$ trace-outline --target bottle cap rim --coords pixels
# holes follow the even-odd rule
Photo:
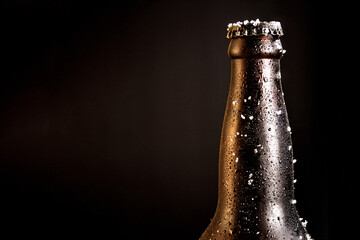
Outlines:
[[[265,21],[261,21],[258,19],[254,20],[250,21],[246,20],[242,22],[240,21],[233,23],[228,24],[227,33],[227,38],[230,39],[239,37],[258,36],[266,36],[271,35],[280,37],[283,36],[283,31],[281,25],[279,21],[271,21],[269,22]]]

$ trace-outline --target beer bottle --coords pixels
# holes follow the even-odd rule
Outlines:
[[[299,218],[295,205],[296,201],[294,197],[294,170],[293,148],[291,138],[291,129],[289,123],[281,84],[280,59],[284,53],[280,39],[283,34],[280,22],[273,21],[269,22],[255,21],[238,22],[228,25],[227,36],[230,40],[228,54],[231,60],[231,77],[230,86],[222,129],[220,145],[219,162],[218,204],[215,214],[210,224],[200,238],[200,240],[256,240],[260,239],[283,240],[290,240],[311,239],[306,229],[306,222]]]

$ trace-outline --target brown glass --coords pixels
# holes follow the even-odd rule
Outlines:
[[[219,160],[219,182],[218,205],[214,216],[210,224],[199,240],[218,240],[222,239],[233,240],[258,240],[262,239],[283,240],[290,240],[311,239],[299,217],[295,206],[294,191],[293,152],[291,137],[291,130],[289,123],[281,85],[280,60],[283,54],[283,50],[280,40],[277,36],[262,36],[240,37],[231,39],[228,54],[231,59],[231,79],[221,136]]]

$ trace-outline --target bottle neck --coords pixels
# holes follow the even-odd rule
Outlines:
[[[293,158],[290,128],[281,85],[280,64],[280,58],[282,54],[281,44],[265,39],[238,38],[242,41],[233,38],[229,48],[229,54],[231,58],[231,78],[230,87],[224,119],[221,138],[219,162],[219,196],[217,214],[220,218],[235,224],[241,222],[243,228],[255,233],[266,226],[281,231],[281,225],[289,221],[289,213],[295,222],[299,219],[294,205],[293,164]],[[267,51],[247,51],[245,45],[258,41],[267,42],[272,46],[276,45],[276,48],[267,48],[262,45],[256,49],[267,49]],[[236,47],[234,40],[238,41]]]
[[[293,158],[290,128],[281,85],[280,72],[280,59],[232,59],[232,67],[231,80],[221,137],[220,152],[220,188],[224,191],[219,195],[238,199],[245,198],[251,195],[248,191],[259,190],[262,194],[256,191],[256,198],[263,198],[267,201],[282,201],[285,196],[290,203],[293,196],[288,192],[293,190],[292,180],[293,176]],[[233,192],[237,194],[227,194]],[[278,193],[274,195],[274,191]]]

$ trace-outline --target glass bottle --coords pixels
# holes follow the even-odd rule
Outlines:
[[[283,34],[280,22],[261,22],[257,20],[240,22],[228,25],[227,36],[230,40],[228,54],[231,60],[231,77],[230,86],[222,129],[219,158],[219,187],[217,208],[214,216],[210,224],[200,238],[200,240],[258,240],[263,239],[280,240],[290,240],[311,239],[305,228],[306,222],[299,218],[296,208],[296,201],[294,197],[294,169],[293,148],[291,138],[291,130],[288,119],[281,83],[280,60],[284,53],[280,39]]]

